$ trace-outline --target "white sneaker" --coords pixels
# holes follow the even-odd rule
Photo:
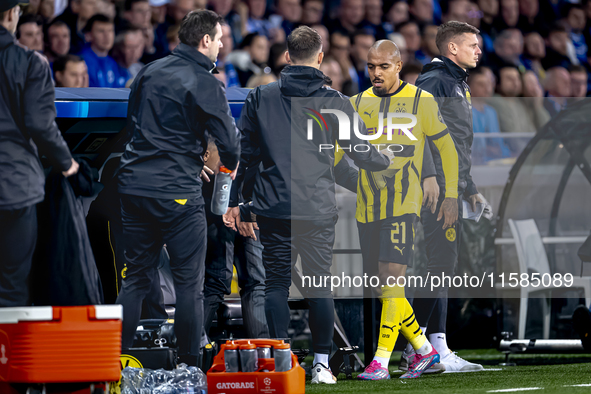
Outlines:
[[[327,384],[334,384],[337,382],[337,378],[332,374],[331,370],[321,363],[316,363],[312,369],[312,378],[311,383],[314,384],[324,383]]]
[[[460,357],[454,352],[451,351],[446,355],[441,358],[440,365],[442,365],[445,372],[472,372],[485,370],[483,366],[479,364],[469,362],[465,360]]]
[[[413,361],[416,354],[414,350],[409,353],[407,353],[405,348],[402,354],[399,366],[400,371],[408,371],[408,367]],[[440,373],[445,371],[444,366],[440,363],[437,363],[422,373],[427,374]]]

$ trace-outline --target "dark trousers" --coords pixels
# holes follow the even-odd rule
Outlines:
[[[337,217],[321,220],[292,220],[274,219],[257,216],[263,247],[263,260],[266,278],[265,295],[265,310],[271,338],[287,338],[290,319],[290,313],[288,304],[289,290],[292,278],[292,268],[297,260],[298,254],[301,258],[303,276],[316,277],[331,276],[330,270],[333,255],[332,250],[335,238],[335,226]],[[329,279],[328,286],[314,287],[303,287],[304,296],[309,304],[309,323],[312,336],[314,353],[331,354],[334,325],[334,301],[331,293]]]
[[[29,278],[37,237],[37,225],[36,204],[17,210],[0,210],[0,307],[28,306],[30,302],[29,285]]]
[[[431,276],[453,276],[457,265],[459,248],[461,240],[462,224],[462,205],[461,192],[458,201],[458,209],[459,219],[452,228],[443,229],[443,219],[437,222],[437,217],[444,198],[444,191],[441,192],[436,212],[432,213],[428,208],[422,208],[421,215],[428,261],[427,270]],[[413,303],[413,307],[418,322],[421,327],[428,327],[427,333],[446,332],[446,328],[449,287],[442,286],[431,292],[429,286],[417,290]]]
[[[153,282],[159,280],[157,269],[163,245],[167,246],[176,294],[175,329],[180,357],[198,357],[203,325],[203,297],[204,263],[207,239],[205,213],[203,204],[191,205],[190,201],[184,206],[174,201],[126,195],[121,195],[121,205],[124,249],[127,271],[117,303],[123,305],[124,313],[122,340],[122,348],[128,348],[132,346],[136,329],[140,318],[142,301],[153,288]]]
[[[257,240],[243,237],[224,225],[220,216],[211,215],[211,219],[208,228],[208,243],[206,261],[204,293],[205,331],[208,335],[213,320],[216,316],[218,309],[224,299],[224,295],[231,294],[231,284],[234,265],[236,268],[240,290],[242,313],[245,328],[248,338],[269,338],[269,333],[265,315],[265,300],[264,295],[265,277],[262,256],[263,248],[256,230]]]

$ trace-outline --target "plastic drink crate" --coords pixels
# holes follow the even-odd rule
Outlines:
[[[93,306],[59,307],[22,307],[0,308],[0,382],[21,383],[54,383],[99,382],[115,381],[119,380],[121,368],[120,360],[121,346],[122,311],[121,305],[99,305]]]
[[[212,367],[207,374],[208,394],[251,394],[255,393],[272,394],[305,394],[305,371],[299,364],[296,356],[291,352],[292,368],[284,372],[275,372],[275,363],[273,358],[258,359],[259,363],[257,372],[235,372],[229,373],[225,371],[225,363],[224,354],[226,347],[231,345],[252,344],[259,346],[283,344],[284,340],[258,339],[244,339],[228,341],[222,345],[219,353],[214,359]]]

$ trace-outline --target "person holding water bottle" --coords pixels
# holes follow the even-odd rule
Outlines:
[[[117,301],[124,309],[122,344],[123,349],[131,348],[140,317],[142,301],[150,290],[152,281],[157,279],[157,262],[164,243],[169,253],[176,295],[175,332],[178,342],[179,361],[198,367],[200,343],[203,326],[203,293],[207,227],[200,174],[203,170],[203,155],[207,147],[208,134],[213,138],[218,149],[221,165],[228,169],[231,180],[235,177],[239,161],[240,143],[223,87],[212,73],[221,44],[223,18],[209,10],[190,12],[182,21],[179,32],[180,44],[169,56],[151,63],[141,70],[132,84],[128,107],[127,129],[129,137],[118,172],[118,189],[120,193],[123,236],[127,274]]]

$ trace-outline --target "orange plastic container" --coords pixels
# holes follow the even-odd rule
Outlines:
[[[225,367],[224,352],[226,348],[244,344],[264,345],[268,345],[272,346],[285,343],[281,340],[261,339],[245,339],[241,340],[228,341],[220,347],[221,349],[214,359],[212,367],[207,373],[208,391],[209,394],[251,394],[255,393],[272,394],[305,394],[305,370],[299,365],[297,357],[292,353],[292,369],[284,372],[274,372],[275,366],[274,359],[270,358],[259,359],[259,364],[257,372],[246,373],[242,372],[229,373],[225,372]],[[267,370],[270,372],[262,372],[262,370]]]
[[[121,331],[122,309],[121,305],[101,305],[97,306],[63,307],[26,307],[0,308],[0,381],[15,383],[57,383],[118,381],[120,376]]]

